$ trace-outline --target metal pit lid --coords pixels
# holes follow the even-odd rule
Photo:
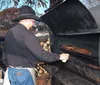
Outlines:
[[[54,34],[70,35],[84,34],[93,33],[100,33],[100,30],[97,23],[95,19],[95,18],[92,13],[93,13],[94,9],[91,8],[89,11],[79,0],[66,0],[63,2],[61,2],[55,6],[51,8],[42,16],[41,15],[42,20],[46,23]],[[100,7],[99,5],[98,7]]]

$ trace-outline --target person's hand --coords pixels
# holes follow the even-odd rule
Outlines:
[[[69,54],[65,53],[61,53],[63,54],[60,54],[60,60],[65,63],[69,58]]]

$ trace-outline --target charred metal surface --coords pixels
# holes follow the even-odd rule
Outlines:
[[[66,84],[71,85],[69,84],[72,83],[74,83],[72,84],[73,85],[75,85],[73,84],[75,83],[73,82],[70,82],[69,79],[70,81],[70,78],[73,80],[75,77],[77,84],[75,84],[76,85],[91,85],[93,84],[89,84],[84,83],[82,84],[77,83],[80,82],[84,81],[90,83],[91,82],[94,84],[92,85],[98,85],[100,84],[100,69],[97,68],[100,68],[100,67],[96,68],[91,65],[90,67],[90,65],[85,63],[80,60],[78,60],[78,59],[74,57],[70,57],[69,61],[67,63],[63,63],[59,61],[51,63],[49,63],[47,67],[46,65],[45,68],[48,72],[54,76],[63,83],[63,82],[69,81],[69,83],[63,84],[64,85],[68,85]],[[64,78],[66,78],[66,81],[65,80]],[[72,75],[74,76],[71,76]],[[84,80],[81,80],[82,79]]]
[[[51,31],[55,34],[59,33],[64,34],[78,34],[91,33],[98,32],[98,30],[100,34],[100,29],[98,29],[98,26],[96,22],[95,21],[95,20],[92,15],[86,8],[79,0],[65,0],[65,2],[61,3],[47,12],[46,14],[41,17],[44,22],[50,27]]]
[[[93,67],[89,66],[89,64],[87,64],[81,61],[82,60],[77,60],[76,58],[72,57],[71,57],[69,61],[69,62],[64,64],[64,68],[66,68],[80,76],[94,83],[97,82],[99,82],[100,84],[100,69],[97,69]]]
[[[86,78],[83,78],[83,77],[78,74],[78,76],[74,71],[73,73],[74,69],[76,71],[80,68],[76,67],[78,68],[75,68],[71,62],[71,65],[70,62],[65,64],[62,63],[58,61],[59,62],[57,62],[50,64],[48,64],[50,65],[44,68],[53,76],[52,79],[52,85],[97,85],[98,84],[99,85],[98,82],[92,81],[94,82],[92,82]],[[74,67],[73,69],[71,68],[72,69],[67,69],[67,65],[70,67]],[[83,72],[80,72],[81,75],[83,75],[81,73]],[[70,64],[71,66],[69,66]]]

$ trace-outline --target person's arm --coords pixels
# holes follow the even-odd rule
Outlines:
[[[51,62],[55,61],[60,60],[63,62],[66,62],[69,58],[69,54],[65,53],[60,54],[60,55],[55,53],[49,52],[44,50],[39,43],[39,42],[34,34],[30,34],[26,36],[25,43],[26,47],[30,50],[30,53],[31,51],[33,55],[38,59],[45,62]]]
[[[5,66],[8,66],[7,55],[6,54],[4,45],[3,44],[2,55],[2,61]]]
[[[57,54],[49,52],[44,50],[39,43],[39,42],[34,34],[32,34],[28,36],[27,37],[25,40],[25,44],[27,47],[32,53],[36,58],[42,61],[48,62],[52,62],[55,61],[60,60],[60,56]]]

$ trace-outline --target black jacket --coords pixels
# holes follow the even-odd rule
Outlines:
[[[5,65],[7,66],[9,65],[13,66],[17,67],[15,66],[31,67],[35,67],[38,62],[38,61],[51,62],[58,60],[59,60],[59,58],[60,56],[56,54],[48,52],[44,50],[43,50],[38,41],[38,40],[33,33],[27,30],[23,25],[19,24],[9,30],[6,35],[5,38],[3,53],[2,59]]]

